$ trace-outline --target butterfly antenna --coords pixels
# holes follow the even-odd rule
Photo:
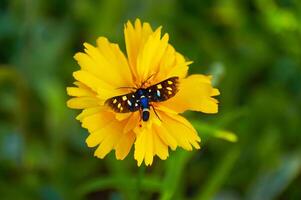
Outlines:
[[[119,87],[115,89],[130,89],[137,90],[137,88],[135,87]]]
[[[158,73],[157,71],[156,73],[155,73],[151,75],[144,81],[143,82],[141,86],[142,87],[143,87],[145,83],[149,81],[152,77]]]
[[[150,106],[153,108],[154,112],[160,121],[162,122],[161,118],[160,118],[155,109],[153,105]]]

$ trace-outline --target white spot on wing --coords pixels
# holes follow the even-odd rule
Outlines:
[[[160,91],[158,89],[157,91],[157,96],[160,97],[161,95]]]

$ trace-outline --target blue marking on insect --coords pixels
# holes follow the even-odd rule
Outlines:
[[[147,91],[144,89],[138,89],[136,92],[137,96],[140,100],[140,107],[142,111],[142,119],[143,121],[147,121],[149,118],[149,107],[150,109],[149,103],[149,99],[145,96],[147,95]]]
[[[113,97],[105,101],[106,105],[110,106],[115,112],[120,113],[134,112],[139,110],[141,114],[141,119],[144,121],[148,121],[150,114],[150,106],[159,119],[160,119],[152,103],[153,102],[160,102],[165,101],[174,96],[178,91],[178,86],[177,88],[178,81],[178,77],[172,77],[153,85],[143,89],[143,83],[140,88],[126,87],[121,87],[124,88],[134,89],[134,91],[130,93],[118,96]]]
[[[142,119],[143,121],[147,121],[149,118],[150,113],[149,115],[149,109],[146,108],[142,110]]]

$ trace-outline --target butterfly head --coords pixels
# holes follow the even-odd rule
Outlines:
[[[138,97],[145,96],[145,90],[140,88],[140,89],[137,90],[136,93]]]

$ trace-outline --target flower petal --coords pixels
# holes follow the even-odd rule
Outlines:
[[[152,164],[154,155],[154,146],[153,135],[154,135],[151,129],[147,131],[146,130],[146,135],[144,143],[145,147],[145,163],[147,166]]]
[[[93,115],[104,110],[103,106],[98,106],[96,107],[92,107],[84,109],[76,118],[77,120],[81,121],[85,118],[91,115]]]
[[[126,133],[131,132],[129,131],[134,130],[134,128],[139,126],[140,120],[140,114],[139,112],[136,112],[132,113],[130,117],[128,119],[126,126],[124,128],[123,132]]]
[[[95,47],[87,43],[84,43],[86,53],[77,53],[74,57],[78,62],[82,69],[83,70],[88,72],[92,74],[104,82],[105,82],[115,88],[122,86],[132,86],[132,79],[129,67],[127,63],[124,55],[119,48],[117,44],[113,44],[109,42],[106,38],[100,37],[97,41],[98,47]]]
[[[75,97],[67,101],[67,106],[71,108],[78,109],[83,109],[91,107],[99,107],[101,103],[101,101],[96,97],[96,93],[83,84],[79,82],[75,82],[74,84],[75,84],[79,87],[67,87],[67,93],[70,97],[71,96]]]
[[[168,41],[169,37],[167,33],[161,38],[161,27],[159,27],[154,33],[150,35],[148,39],[142,49],[139,51],[137,59],[137,77],[138,81],[142,82],[146,80],[153,75],[157,73],[158,73],[159,67],[160,62],[165,52],[168,45]]]
[[[171,147],[172,150],[175,150],[178,144],[177,143],[177,142],[170,132],[163,126],[154,126],[154,129],[157,134],[164,143],[165,144]]]
[[[116,96],[122,93],[113,87],[95,76],[92,74],[86,71],[81,70],[73,73],[74,78],[79,81],[83,83],[97,93],[98,97],[104,101],[105,100],[113,96]]]
[[[139,167],[142,163],[144,159],[145,155],[145,150],[146,152],[145,145],[145,140],[146,134],[144,133],[148,132],[144,130],[146,129],[139,129],[141,130],[138,135],[136,131],[135,130],[136,136],[137,134],[135,144],[134,157],[136,161],[137,159],[137,164]]]
[[[75,87],[67,87],[67,94],[70,96],[80,97],[83,96],[95,96],[95,93],[86,89]]]
[[[104,112],[99,112],[93,115],[86,117],[82,120],[82,127],[83,127],[89,130],[90,133],[92,133],[97,130],[100,129],[101,129],[107,125],[110,121],[114,120],[114,115],[112,112],[102,111]]]
[[[134,86],[132,80],[132,75],[129,67],[128,62],[125,56],[118,46],[118,44],[112,43],[109,42],[107,38],[103,37],[99,37],[97,40],[97,47],[100,52],[100,53],[108,63],[109,64],[105,66],[106,71],[102,71],[100,72],[106,75],[109,80],[114,86],[121,87],[125,87]]]
[[[95,107],[100,106],[100,102],[96,99],[98,98],[92,97],[78,97],[70,99],[67,101],[67,105],[69,108],[78,109],[83,109],[91,107]]]
[[[94,154],[96,156],[100,158],[104,158],[111,150],[116,148],[116,147],[120,141],[120,137],[121,138],[123,134],[122,130],[125,124],[125,121],[121,122],[117,121],[118,120],[114,120],[109,123],[102,129],[93,133],[90,134],[92,135],[97,133],[98,137],[95,137],[95,142],[99,142],[100,144],[96,150]]]
[[[156,79],[153,81],[156,83],[160,82],[166,79],[167,78],[175,76],[181,78],[182,78],[186,77],[188,70],[188,65],[192,63],[193,62],[187,62],[181,54],[175,51],[175,49],[170,45],[169,44],[161,60],[159,70],[157,71],[161,72],[156,75]]]
[[[168,43],[169,37],[167,33],[161,38],[161,27],[157,28],[154,33],[149,24],[145,22],[142,26],[139,19],[137,19],[134,27],[129,21],[126,25],[124,30],[126,43],[127,52],[131,70],[134,78],[135,85],[139,86],[150,77],[153,76],[151,82],[154,84],[164,80],[168,77],[175,76],[182,78],[186,76],[188,69],[188,65],[192,62],[186,62],[184,58],[180,53],[176,52],[174,48]]]
[[[211,97],[219,94],[218,90],[213,88],[210,81],[210,77],[202,75],[192,75],[184,79],[182,79],[179,85],[179,90],[177,94],[172,98],[162,103],[161,105],[181,113],[188,110],[200,111],[206,113],[218,113],[218,104],[217,100]]]
[[[158,135],[158,132],[153,132],[154,148],[154,153],[159,156],[160,159],[165,160],[168,156],[169,155],[168,150],[168,146],[162,141]]]
[[[126,47],[130,68],[134,78],[138,77],[137,76],[137,60],[138,54],[144,45],[144,44],[148,38],[153,32],[149,23],[143,23],[143,25],[142,25],[140,20],[136,19],[134,26],[132,25],[130,21],[127,22],[124,28],[124,32]]]
[[[172,114],[168,113],[168,114],[164,113],[162,115],[161,113],[162,121],[162,127],[165,127],[168,132],[170,136],[176,140],[177,144],[186,150],[192,150],[192,146],[199,150],[200,147],[198,143],[199,141],[200,143],[200,139],[196,131],[190,123],[184,118],[179,115]],[[168,135],[165,132],[164,135]]]
[[[128,154],[129,153],[132,146],[135,140],[135,135],[131,130],[130,132],[124,133],[122,135],[116,147],[115,148],[115,153],[116,159],[123,160]]]

